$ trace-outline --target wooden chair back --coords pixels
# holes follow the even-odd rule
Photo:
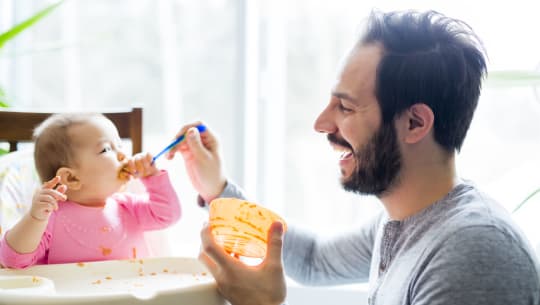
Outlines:
[[[18,142],[27,142],[32,141],[33,129],[53,113],[37,112],[22,112],[3,108],[0,112],[0,142],[8,142],[10,146],[10,151],[16,151]],[[122,139],[130,139],[132,144],[132,155],[142,151],[142,108],[135,107],[128,111],[107,112],[102,113],[115,124]]]

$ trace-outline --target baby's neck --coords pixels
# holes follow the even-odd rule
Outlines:
[[[81,205],[89,207],[104,207],[106,203],[106,200],[108,196],[105,198],[100,198],[88,196],[86,196],[80,192],[68,192],[70,191],[66,192],[66,193],[68,200],[78,204]]]

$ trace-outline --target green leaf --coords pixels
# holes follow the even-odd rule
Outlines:
[[[10,106],[7,104],[5,95],[3,90],[0,86],[0,108],[6,108]]]
[[[4,149],[0,148],[0,156],[4,155],[8,153],[9,153],[9,151]]]
[[[20,33],[34,24],[49,14],[65,1],[62,0],[48,6],[31,17],[24,21],[16,25],[4,33],[0,34],[0,48],[2,48],[5,43],[15,37]]]
[[[517,87],[536,86],[540,86],[540,72],[536,71],[518,70],[506,70],[502,71],[495,71],[489,72],[487,79],[487,85],[494,87]]]
[[[540,193],[540,188],[539,188],[533,192],[526,197],[512,212],[513,213],[515,213],[517,211],[526,203],[537,194]]]

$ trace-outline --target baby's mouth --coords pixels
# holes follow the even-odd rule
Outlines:
[[[118,173],[118,178],[121,180],[127,181],[131,179],[132,175],[132,174],[127,167],[127,164],[124,164],[120,169]]]

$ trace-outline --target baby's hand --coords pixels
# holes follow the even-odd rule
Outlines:
[[[129,159],[125,168],[129,171],[130,174],[137,178],[141,178],[153,175],[156,175],[159,171],[153,163],[152,165],[152,155],[149,153],[138,153]]]
[[[47,221],[52,211],[58,210],[58,201],[65,201],[67,198],[65,194],[67,186],[62,184],[58,185],[60,182],[60,176],[57,176],[52,179],[44,183],[41,188],[35,192],[32,201],[32,206],[30,210],[30,216],[37,220],[43,221]]]

